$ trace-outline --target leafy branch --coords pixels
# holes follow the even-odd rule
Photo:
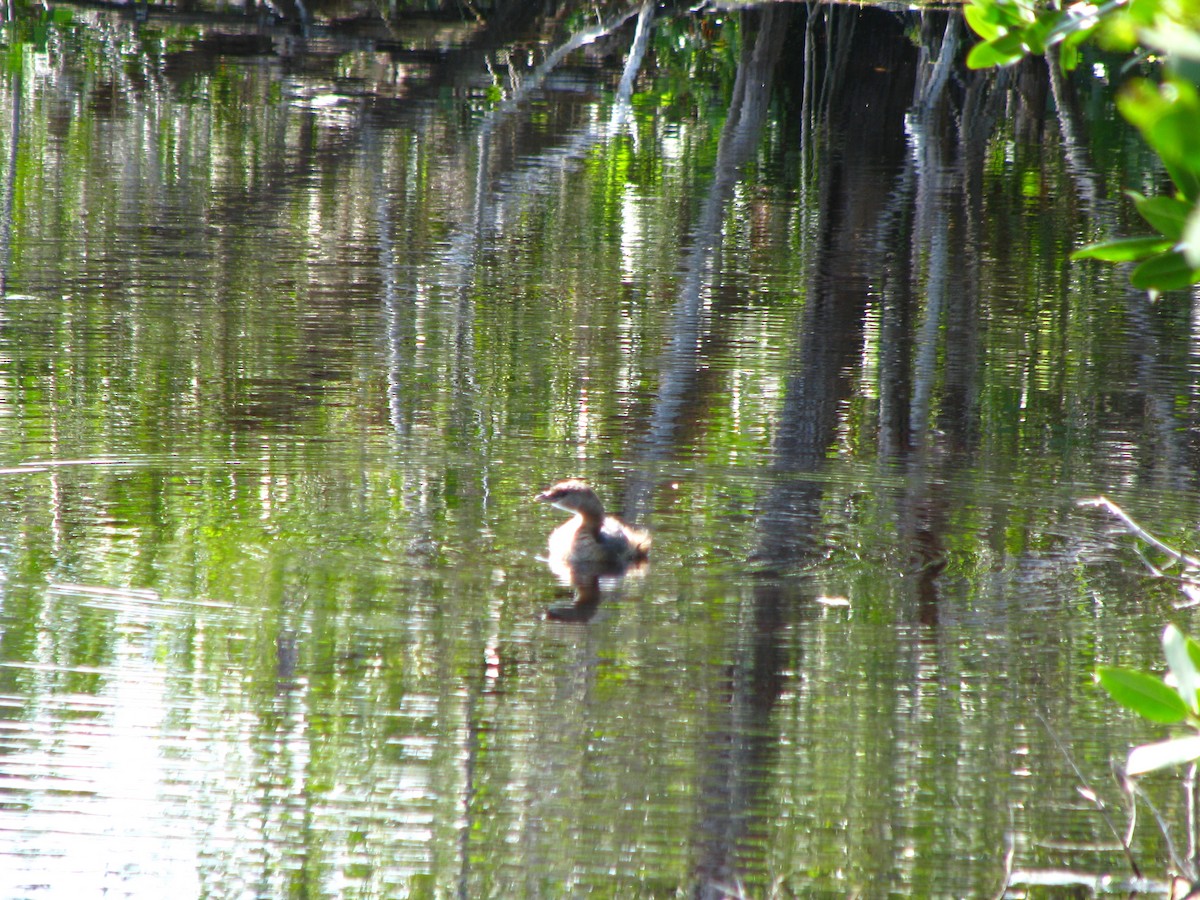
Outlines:
[[[1043,55],[1055,48],[1060,66],[1069,72],[1079,66],[1081,45],[1090,40],[1131,56],[1126,68],[1138,63],[1162,64],[1164,75],[1159,83],[1147,78],[1132,78],[1122,89],[1116,102],[1121,114],[1137,129],[1162,162],[1176,189],[1172,194],[1149,197],[1128,191],[1140,215],[1156,233],[1142,236],[1117,238],[1086,246],[1075,253],[1072,258],[1139,263],[1130,275],[1132,284],[1155,293],[1200,283],[1200,128],[1195,127],[1200,118],[1200,7],[1192,0],[1111,0],[1098,6],[1084,0],[1060,8],[1028,0],[970,0],[963,15],[982,41],[970,51],[966,63],[973,68],[1011,65],[1029,55]]]

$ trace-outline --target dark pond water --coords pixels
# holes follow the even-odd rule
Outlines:
[[[594,18],[501,39],[480,24],[442,21],[350,36],[76,10],[30,33],[6,26],[10,61],[0,78],[3,185],[0,333],[0,898],[994,896],[1011,870],[1129,874],[1101,817],[1078,789],[1084,779],[1120,810],[1109,760],[1162,733],[1115,708],[1091,683],[1097,663],[1155,666],[1163,623],[1194,624],[1173,584],[1150,578],[1128,537],[1078,500],[1105,492],[1167,540],[1194,546],[1200,394],[1194,295],[1149,300],[1126,286],[1126,272],[1066,259],[1076,245],[1129,228],[1120,189],[1160,178],[1115,119],[1103,59],[1062,85],[1037,61],[1009,72],[929,77],[940,48],[967,40],[945,14],[780,6],[764,12],[667,14],[602,29]],[[650,566],[622,577],[559,582],[542,559],[547,533],[565,517],[531,498],[569,475],[593,481],[610,509],[654,532]],[[1167,873],[1158,829],[1143,819],[1134,842],[1148,875]],[[1158,800],[1176,822],[1179,800],[1165,778]],[[596,40],[570,48],[571,27]]]

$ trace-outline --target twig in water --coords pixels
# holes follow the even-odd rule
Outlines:
[[[1195,873],[1190,862],[1181,857],[1171,837],[1170,828],[1164,817],[1142,789],[1137,784],[1135,779],[1126,776],[1123,780],[1126,789],[1134,796],[1141,799],[1146,805],[1155,819],[1166,844],[1168,855],[1172,863],[1182,875],[1186,877],[1189,882],[1195,881]]]
[[[1091,787],[1071,755],[1045,717],[1039,710],[1035,714],[1079,780],[1083,795],[1094,803],[1107,826],[1121,846],[1135,878],[1142,879],[1142,874],[1134,856],[1130,844],[1132,833],[1127,837],[1123,837],[1117,829],[1102,799]]]
[[[1200,569],[1200,559],[1183,553],[1170,546],[1140,526],[1116,504],[1105,497],[1100,497],[1080,500],[1078,505],[1104,508],[1121,521],[1130,532],[1140,539],[1189,568]]]

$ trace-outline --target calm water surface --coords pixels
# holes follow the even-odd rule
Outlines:
[[[1079,77],[1074,98],[1032,109],[1015,76],[961,72],[952,91],[922,94],[947,19],[837,8],[819,15],[807,90],[804,10],[785,6],[764,12],[649,18],[643,56],[634,20],[555,61],[566,32],[495,45],[470,25],[439,24],[393,35],[230,38],[245,28],[134,21],[80,10],[32,37],[6,32],[24,55],[0,77],[5,204],[0,372],[0,898],[993,896],[1011,868],[1128,873],[1071,764],[1117,806],[1108,760],[1158,734],[1115,708],[1090,683],[1096,664],[1155,665],[1164,621],[1195,627],[1171,584],[1146,577],[1129,540],[1077,500],[1105,491],[1167,539],[1195,545],[1198,382],[1193,296],[1147,300],[1126,288],[1124,272],[1066,260],[1077,244],[1128,227],[1119,189],[1154,179],[1132,138],[1101,120],[1081,145],[1070,111],[1100,107],[1108,84]],[[561,514],[531,502],[536,491],[568,475],[592,480],[612,509],[654,531],[652,564],[625,577],[562,584],[539,557]],[[1136,841],[1149,875],[1166,873],[1155,829],[1143,821]],[[1018,76],[1048,92],[1044,66]]]

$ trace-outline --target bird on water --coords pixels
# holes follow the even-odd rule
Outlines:
[[[572,567],[589,567],[611,569],[622,569],[646,560],[652,540],[647,532],[627,525],[614,517],[606,515],[603,505],[592,488],[583,481],[571,479],[556,484],[539,494],[536,499],[573,514],[573,518],[559,526],[550,534],[548,549],[550,561]]]

